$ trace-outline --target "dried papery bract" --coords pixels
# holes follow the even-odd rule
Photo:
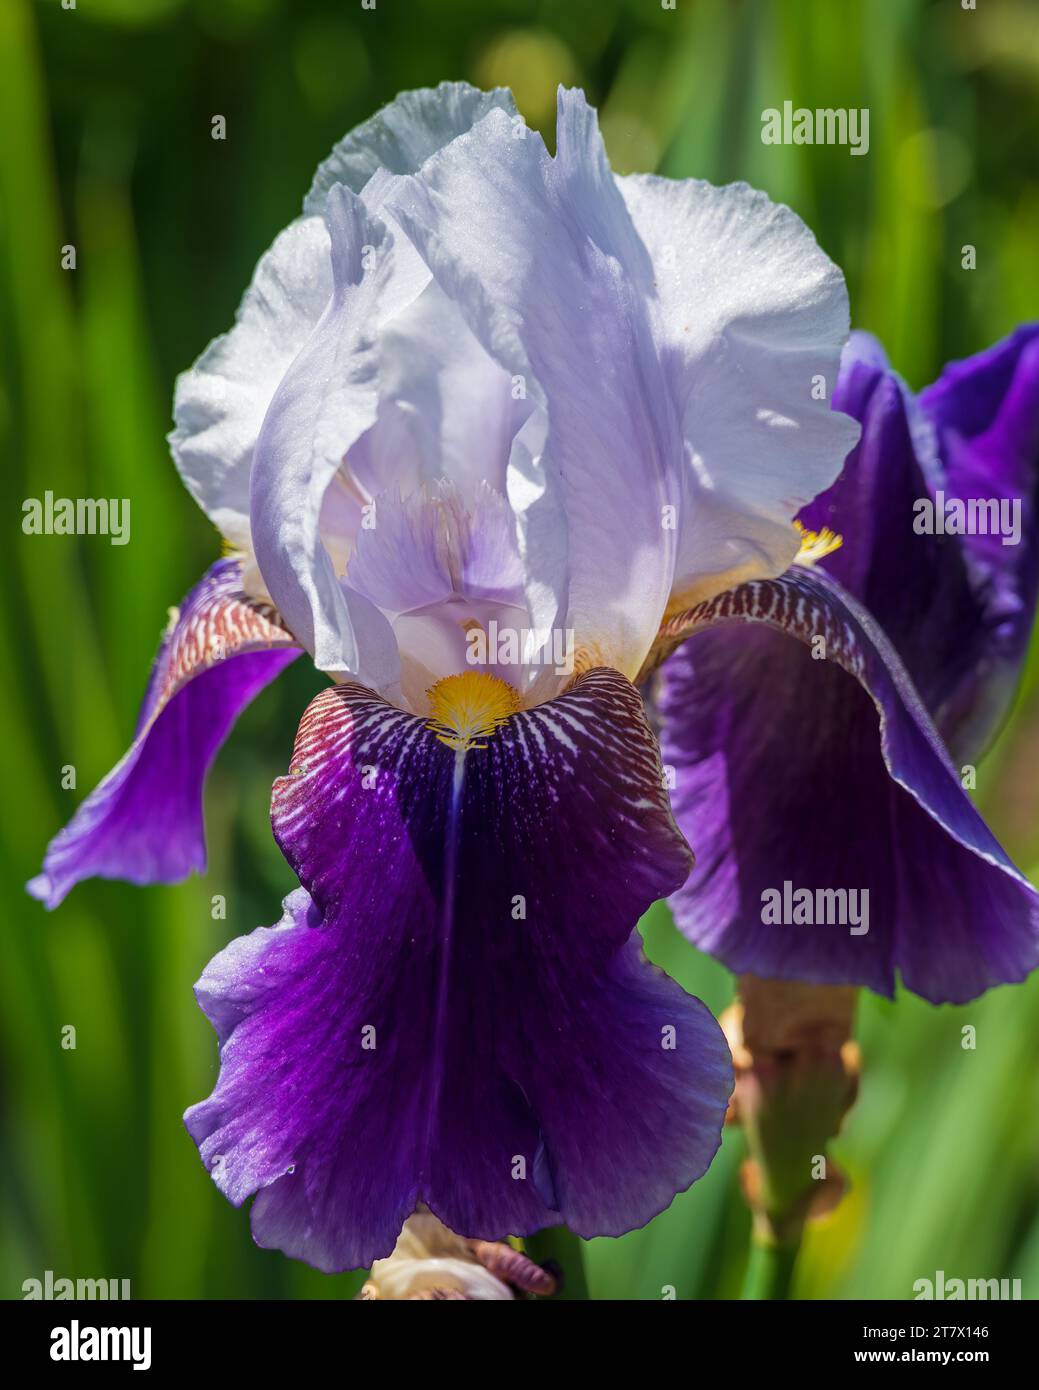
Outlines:
[[[466,1240],[454,1233],[427,1210],[422,1209],[407,1220],[391,1256],[376,1262],[358,1297],[363,1301],[505,1301],[526,1296],[551,1296],[557,1289],[557,1280],[552,1272],[543,1268],[505,1242]]]
[[[783,1296],[787,1291],[805,1223],[833,1209],[843,1196],[844,1180],[825,1153],[857,1095],[860,1051],[851,1037],[858,989],[844,986],[822,986],[743,975],[739,982],[739,999],[723,1016],[722,1023],[731,1046],[737,1081],[728,1119],[744,1127],[749,1152],[741,1171],[742,1188],[753,1214],[753,1242],[745,1293],[750,1298]]]

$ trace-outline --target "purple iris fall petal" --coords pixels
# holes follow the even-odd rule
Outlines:
[[[94,876],[124,879],[134,883],[174,882],[206,864],[201,792],[208,768],[241,710],[300,653],[294,642],[267,610],[242,594],[238,559],[219,560],[188,595],[159,650],[131,748],[48,846],[42,872],[28,884],[29,891],[49,908],[56,907],[79,880]]]
[[[833,578],[797,565],[782,579],[741,586],[686,616],[681,625],[690,637],[662,667],[663,757],[674,769],[673,807],[679,824],[697,847],[697,866],[672,901],[677,923],[690,939],[738,972],[819,983],[863,985],[891,995],[898,971],[907,987],[933,1002],[964,1002],[996,984],[1020,980],[1039,963],[1039,896],[1007,858],[968,798],[906,671],[878,624]],[[867,932],[848,924],[766,920],[765,894],[784,893],[799,890],[869,890]]]
[[[331,1271],[363,1265],[389,1252],[406,1217],[423,1201],[453,1230],[491,1239],[563,1221],[581,1235],[617,1234],[644,1223],[706,1170],[717,1147],[732,1077],[727,1045],[710,1012],[642,958],[633,928],[640,912],[685,880],[692,858],[669,813],[657,749],[634,688],[617,673],[600,668],[580,676],[569,692],[537,708],[512,714],[466,751],[444,742],[428,724],[352,684],[320,694],[303,718],[290,773],[275,785],[272,814],[276,836],[307,891],[288,898],[284,923],[233,943],[206,969],[197,996],[223,1039],[220,1076],[212,1097],[189,1110],[186,1121],[216,1182],[235,1204],[257,1192],[252,1217],[255,1239]]]
[[[984,353],[947,367],[938,381],[915,398],[888,365],[880,346],[866,334],[854,334],[845,351],[833,406],[861,421],[863,433],[839,480],[801,513],[804,524],[815,531],[826,525],[843,536],[843,546],[819,562],[874,614],[895,646],[945,740],[957,758],[976,758],[1007,710],[1031,630],[1039,585],[1039,558],[1035,522],[1039,493],[1039,325],[1028,325]],[[919,501],[1019,503],[1019,535],[1012,544],[995,534],[921,533],[916,525]]]

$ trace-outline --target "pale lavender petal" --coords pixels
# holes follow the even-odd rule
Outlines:
[[[799,546],[792,522],[806,502],[833,482],[859,433],[856,423],[831,405],[850,319],[844,277],[797,214],[743,183],[717,187],[705,182],[636,175],[617,180],[635,225],[651,256],[657,282],[650,315],[672,398],[676,402],[688,458],[677,502],[679,545],[671,609],[702,600],[747,577],[774,577],[788,567]]]
[[[281,378],[310,335],[333,291],[328,233],[322,217],[312,216],[291,223],[261,258],[229,332],[215,339],[189,370],[178,376],[174,405],[175,428],[167,439],[185,486],[224,537],[245,551],[251,549],[249,501],[253,453],[263,420]]]
[[[506,485],[506,471],[514,439],[533,408],[505,370],[483,348],[466,323],[458,306],[433,282],[385,328],[380,341],[380,401],[377,421],[350,454],[350,471],[373,497],[397,489],[406,495],[411,489],[446,478],[468,493],[483,481],[504,494]]]
[[[579,93],[560,93],[556,159],[550,159],[539,136],[495,111],[392,191],[386,205],[427,261],[442,289],[456,301],[485,349],[522,382],[537,407],[530,418],[535,435],[513,461],[509,497],[520,510],[521,550],[528,568],[528,602],[540,625],[572,626],[593,658],[634,676],[655,634],[672,586],[675,533],[664,524],[664,507],[674,501],[683,454],[678,422],[651,333],[646,302],[653,292],[653,269],[607,165],[594,114]]]
[[[515,111],[512,93],[502,87],[483,92],[465,82],[442,82],[436,87],[403,92],[341,140],[318,168],[304,206],[307,213],[323,213],[330,188],[341,183],[358,194],[380,170],[396,176],[417,172],[431,155],[471,128],[490,111],[497,108],[510,115]]]
[[[397,678],[393,667],[374,666],[368,652],[361,651],[332,560],[322,541],[320,521],[324,496],[348,450],[375,421],[378,403],[379,327],[402,307],[401,300],[412,288],[394,276],[393,242],[383,222],[371,219],[356,196],[340,186],[330,194],[327,207],[335,290],[325,314],[281,382],[266,417],[255,451],[251,489],[251,518],[256,557],[268,589],[288,625],[314,657],[318,669],[359,675],[380,690]]]
[[[404,499],[392,495],[377,502],[377,526],[359,534],[357,545],[348,567],[348,583],[387,613],[402,613],[440,603],[454,596],[475,599],[493,599],[509,603],[523,602],[523,569],[516,547],[511,516],[505,499],[486,485],[477,485],[468,495],[448,482],[421,488]]]
[[[341,140],[317,171],[301,217],[288,226],[261,259],[229,332],[215,339],[192,367],[178,378],[170,446],[185,485],[222,534],[245,551],[251,548],[249,508],[251,461],[260,429],[281,378],[315,327],[333,292],[328,235],[323,216],[330,188],[341,183],[357,194],[379,169],[402,175],[417,171],[428,156],[467,130],[492,108],[514,111],[511,94],[500,88],[486,94],[463,83],[442,83],[436,88],[405,92]]]

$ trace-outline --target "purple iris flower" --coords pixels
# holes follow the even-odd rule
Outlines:
[[[1035,523],[1039,489],[1039,325],[1030,325],[977,357],[948,366],[938,381],[915,398],[892,371],[875,339],[854,333],[845,349],[834,405],[862,422],[862,435],[839,480],[801,513],[804,526],[823,538],[781,579],[744,585],[671,622],[668,638],[689,637],[661,668],[664,761],[674,767],[676,819],[695,845],[698,865],[671,903],[683,932],[735,971],[818,983],[863,985],[890,996],[899,971],[906,986],[932,1002],[967,1002],[995,984],[1019,981],[1039,963],[1039,897],[993,837],[967,795],[977,758],[1007,709],[1031,630],[1039,576]],[[868,891],[868,932],[799,919],[777,924],[763,915],[763,903],[799,890]],[[827,530],[844,537],[839,549],[828,548]]]
[[[743,581],[783,574],[799,549],[796,514],[834,479],[859,430],[812,386],[835,381],[848,321],[844,280],[797,216],[748,188],[612,175],[593,113],[579,92],[560,92],[555,158],[515,113],[510,93],[447,85],[402,96],[342,142],[319,170],[301,215],[262,257],[235,323],[178,382],[172,450],[187,487],[234,548],[189,596],[161,650],[134,747],[53,842],[32,891],[51,907],[88,874],[167,882],[204,866],[201,796],[205,770],[242,706],[303,649],[335,681],[304,713],[289,771],[273,788],[273,833],[300,880],[278,924],[231,943],[207,967],[196,993],[221,1038],[221,1072],[213,1093],[185,1117],[215,1182],[236,1205],[251,1197],[254,1238],[331,1271],[388,1255],[407,1216],[426,1206],[462,1237],[490,1239],[564,1222],[581,1235],[617,1234],[644,1223],[706,1170],[717,1147],[732,1078],[728,1047],[710,1012],[643,959],[634,929],[641,912],[685,882],[693,859],[672,818],[657,745],[634,683],[667,620]]]

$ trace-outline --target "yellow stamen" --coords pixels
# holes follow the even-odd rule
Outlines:
[[[486,737],[521,707],[518,692],[507,682],[486,672],[468,671],[438,680],[427,692],[431,708],[431,717],[428,726],[445,745],[463,753],[472,748],[484,748],[487,744],[474,741]]]
[[[818,532],[806,529],[800,521],[795,520],[794,525],[801,538],[800,548],[795,558],[795,563],[811,564],[840,548],[843,543],[843,537],[825,526]]]

